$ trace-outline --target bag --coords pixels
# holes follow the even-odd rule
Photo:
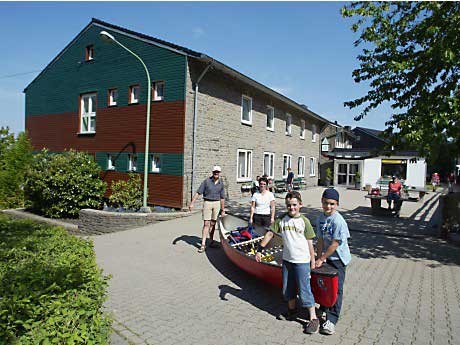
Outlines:
[[[371,195],[380,195],[380,189],[378,188],[372,188],[370,192]]]

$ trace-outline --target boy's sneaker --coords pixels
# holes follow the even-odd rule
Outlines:
[[[293,310],[288,309],[287,312],[279,314],[277,317],[278,320],[289,321],[293,321],[297,319],[298,313],[297,309],[293,309]]]
[[[305,333],[309,334],[313,334],[318,333],[319,329],[319,320],[317,319],[313,319],[308,322],[305,327]]]
[[[321,327],[320,333],[327,335],[331,335],[335,333],[335,325],[330,321],[328,320],[322,324]]]

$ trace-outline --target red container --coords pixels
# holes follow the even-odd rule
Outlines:
[[[337,299],[338,289],[338,271],[332,266],[324,262],[321,267],[316,269],[312,270],[311,275],[311,281],[310,281],[312,292],[315,298],[315,302],[325,307],[332,307],[335,303]]]

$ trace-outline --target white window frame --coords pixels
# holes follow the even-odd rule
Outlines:
[[[108,105],[111,106],[117,106],[118,102],[118,89],[116,88],[111,88],[113,89],[109,89],[108,94],[109,92],[109,100]],[[116,97],[113,96],[116,95]]]
[[[282,174],[283,178],[286,178],[288,174],[288,173],[287,169],[290,168],[292,169],[292,155],[288,154],[283,154],[283,169]]]
[[[305,156],[299,156],[298,161],[298,165],[297,163],[298,169],[298,177],[304,177],[305,175]]]
[[[96,120],[97,98],[97,93],[89,93],[87,94],[82,94],[80,98],[81,98],[80,103],[80,133],[85,134],[91,134],[96,132]],[[86,99],[88,103],[88,112],[85,112],[85,103]],[[88,122],[85,129],[85,119]],[[92,121],[94,125],[94,128],[91,128]]]
[[[128,154],[128,171],[136,171],[137,169],[137,156],[134,154]]]
[[[310,171],[309,176],[312,177],[316,176],[316,158],[314,157],[310,157]]]
[[[264,152],[263,161],[263,173],[268,175],[267,176],[270,178],[274,178],[275,159],[275,153],[271,152]],[[267,170],[265,164],[265,159],[267,155],[268,157],[270,166],[269,166]],[[267,172],[268,170],[268,174]]]
[[[321,147],[321,151],[324,152],[328,152],[329,150],[330,145],[328,140],[329,139],[325,138],[322,140]]]
[[[252,125],[252,98],[248,96],[244,95],[242,95],[241,108],[241,123],[249,125]],[[244,119],[243,114],[244,116],[244,102],[247,101],[249,102],[249,110],[248,115],[249,119],[248,120]]]
[[[87,47],[86,45],[85,56],[85,61],[90,61],[94,59],[94,45],[88,45]]]
[[[338,132],[336,133],[335,146],[337,148],[345,148],[345,143],[344,139],[343,132]]]
[[[161,156],[158,154],[152,154],[150,155],[151,159],[151,172],[156,173],[160,173],[161,171]],[[156,157],[158,160],[158,165],[156,164],[155,159]]]
[[[312,124],[312,140],[310,141],[315,142],[316,142],[317,130],[317,128],[315,124]]]
[[[139,103],[140,95],[140,85],[136,85],[138,84],[134,85],[131,85],[129,88],[129,104],[137,104]],[[136,93],[135,91],[137,88],[138,92],[137,99],[136,97]]]
[[[154,90],[153,94],[154,94],[153,100],[156,101],[163,101],[164,99],[165,82],[163,81],[156,81],[158,82],[154,82],[153,88]],[[158,94],[158,90],[161,85],[162,87],[162,94],[160,95]]]
[[[107,154],[107,170],[115,170],[115,163],[114,158],[112,154]]]
[[[237,152],[237,166],[236,164],[237,170],[237,182],[245,182],[252,181],[252,150],[240,149],[238,149]],[[240,163],[239,161],[240,153],[244,153],[244,159],[245,169],[244,174],[240,174]],[[241,176],[243,175],[248,175],[246,176]]]
[[[266,112],[267,118],[266,125],[266,129],[270,131],[274,131],[274,120],[275,116],[274,115],[275,111],[274,107],[270,106],[267,106],[267,114]],[[269,120],[271,116],[271,126],[268,126]]]
[[[286,119],[285,134],[289,136],[293,135],[292,134],[292,115],[288,113],[286,115]]]
[[[305,120],[302,119],[301,121],[300,132],[300,138],[304,140],[305,138]]]

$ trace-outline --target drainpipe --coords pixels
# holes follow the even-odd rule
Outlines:
[[[198,93],[199,87],[198,85],[202,79],[208,71],[211,66],[213,62],[211,60],[196,81],[194,89],[194,105],[193,128],[193,136],[192,159],[192,163],[191,186],[191,197],[192,199],[195,191],[195,180],[196,152],[196,141],[197,129],[198,109],[197,107],[198,103]]]

